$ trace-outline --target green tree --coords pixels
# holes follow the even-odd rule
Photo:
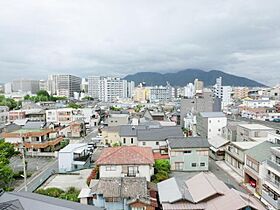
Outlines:
[[[69,108],[77,109],[81,108],[81,105],[79,105],[73,102],[70,102],[68,105]]]
[[[155,171],[154,177],[153,175],[152,177],[152,182],[156,183],[160,182],[169,178],[170,168],[170,164],[169,160],[163,159],[159,159],[161,160],[156,160],[155,163],[154,167]]]
[[[0,141],[0,157],[8,159],[12,157],[15,153],[14,146],[11,144],[7,142],[5,142],[2,138]]]
[[[14,179],[13,177],[14,175],[13,171],[9,165],[4,163],[0,162],[0,188],[6,189],[9,188],[11,183]]]

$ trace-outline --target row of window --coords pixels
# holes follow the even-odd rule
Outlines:
[[[183,170],[183,168],[184,162],[175,162],[175,170]],[[204,167],[206,165],[205,162],[203,162],[199,163],[200,168],[201,167]],[[197,167],[198,164],[196,163],[191,163],[192,168],[193,167]]]

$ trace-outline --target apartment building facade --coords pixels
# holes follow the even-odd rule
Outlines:
[[[237,125],[237,131],[236,129],[237,134],[236,137],[236,141],[256,141],[259,139],[261,139],[267,137],[269,132],[273,131],[273,129],[269,127],[258,124],[241,124]]]

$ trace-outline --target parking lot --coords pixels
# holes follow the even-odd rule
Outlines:
[[[30,174],[30,173],[32,174],[37,171],[41,171],[44,168],[49,164],[55,161],[55,159],[54,158],[46,157],[28,157],[26,158],[27,164],[27,173]],[[23,165],[22,158],[18,157],[20,156],[15,156],[10,159],[10,165],[11,167],[14,171],[15,172],[23,171]]]

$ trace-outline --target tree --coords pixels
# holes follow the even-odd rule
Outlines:
[[[81,108],[81,105],[79,105],[73,102],[70,102],[68,105],[69,108],[77,109]]]
[[[14,179],[13,177],[14,175],[13,171],[9,165],[4,163],[0,162],[0,188],[6,189],[7,187],[8,189],[11,183]]]
[[[70,187],[67,191],[61,190],[63,189],[53,187],[53,188],[42,189],[38,189],[36,192],[36,193],[46,195],[52,197],[60,198],[61,199],[70,200],[75,202],[79,202],[79,200],[78,196],[80,191],[74,187]]]
[[[0,157],[4,158],[9,159],[15,154],[14,146],[11,144],[7,142],[5,142],[2,138],[0,141]]]
[[[170,168],[170,164],[169,160],[165,159],[159,159],[161,160],[156,160],[155,163],[154,167],[155,169],[155,173],[153,177],[152,175],[152,182],[156,183],[160,182],[169,178]]]

